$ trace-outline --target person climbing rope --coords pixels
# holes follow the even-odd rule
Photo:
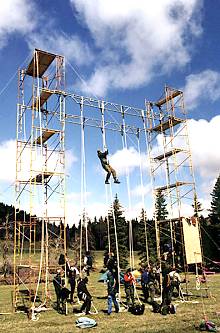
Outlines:
[[[107,173],[105,181],[105,184],[109,184],[109,179],[111,175],[111,173],[114,179],[114,183],[119,184],[120,184],[120,182],[117,177],[116,174],[116,172],[110,165],[107,158],[108,153],[108,149],[103,152],[101,150],[97,150],[97,154],[100,160],[101,164],[103,168]]]

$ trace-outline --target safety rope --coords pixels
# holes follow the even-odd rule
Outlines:
[[[36,62],[35,67],[36,65],[37,75],[37,103],[38,109],[36,114],[36,118],[37,118],[37,114],[39,115],[40,133],[41,140],[40,145],[40,153],[41,161],[43,161],[43,153],[42,134],[42,122],[40,106],[40,87],[39,74],[38,76],[39,70],[39,61],[37,51],[36,53],[36,57],[34,57],[34,61]],[[44,253],[45,243],[45,235],[44,231],[45,221],[43,216],[42,221],[42,229],[41,234],[42,232],[41,239],[41,252],[39,270],[37,284],[34,297],[32,304],[32,308],[34,308],[37,297],[40,284],[41,280]],[[31,234],[30,236],[30,243],[31,241]],[[32,141],[33,139],[33,134],[32,136]],[[34,104],[33,102],[33,106],[34,108]],[[43,202],[43,206],[44,208],[44,204]],[[30,143],[33,144],[33,142]],[[44,181],[44,179],[41,180]]]
[[[105,111],[104,107],[104,103],[102,100],[100,107],[101,113],[102,129],[101,127],[102,135],[102,141],[103,151],[106,151],[107,149],[106,139],[105,124],[104,111]],[[111,251],[111,247],[110,230],[110,224],[108,212],[107,211],[106,217],[107,215],[107,227],[108,245],[108,252],[110,255]],[[109,207],[108,192],[108,187],[106,183],[105,188],[105,195],[106,207]],[[111,201],[112,203],[112,200]]]
[[[118,244],[117,227],[115,214],[114,207],[114,203],[111,182],[109,186],[110,190],[110,197],[112,205],[112,211],[113,223],[114,231],[116,252],[117,264],[117,269],[119,290],[118,294],[119,302],[120,305],[121,296],[120,283],[120,266],[119,259],[120,261]],[[100,107],[101,111],[102,123],[102,134],[103,148],[104,152],[107,148],[106,139],[105,127],[104,110],[104,105],[103,100]],[[111,252],[111,248],[110,231],[110,227],[109,214],[107,214],[107,223],[108,239],[109,255]],[[105,188],[106,198],[106,204],[107,206],[109,202],[108,197],[108,187],[106,184]]]
[[[89,247],[88,244],[88,224],[86,212],[86,173],[85,146],[85,134],[84,130],[85,126],[84,121],[84,101],[82,96],[81,98],[80,109],[81,129],[81,219],[80,240],[80,275],[82,271],[82,257],[83,237],[83,225],[85,222],[85,242],[86,250],[87,252]]]
[[[130,181],[129,172],[127,164],[126,165],[126,180],[128,197],[129,215],[129,252],[130,266],[133,270],[134,266],[134,256],[133,237],[132,223],[131,214],[132,207],[131,204],[131,200]],[[123,107],[121,107],[122,121],[122,129],[121,133],[123,149],[127,151],[128,149],[127,143],[126,128],[124,113],[124,111]]]
[[[148,238],[147,232],[146,215],[145,196],[144,192],[143,175],[142,161],[141,157],[140,142],[140,132],[138,129],[137,134],[138,152],[139,158],[140,164],[139,162],[140,174],[140,179],[141,191],[142,205],[144,212],[143,210],[144,217],[143,215],[144,223],[145,243],[146,251],[147,266],[149,267],[149,255]]]

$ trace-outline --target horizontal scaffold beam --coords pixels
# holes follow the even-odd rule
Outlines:
[[[161,107],[164,104],[176,97],[180,95],[181,93],[182,95],[182,92],[178,90],[175,90],[170,93],[172,94],[170,94],[156,102],[155,104],[157,107]]]
[[[170,116],[167,120],[163,121],[162,121],[157,125],[155,127],[149,128],[150,131],[161,132],[163,132],[170,128],[180,124],[184,122],[185,120],[186,119],[177,118],[173,116]]]
[[[173,148],[172,150],[165,152],[164,153],[154,157],[153,159],[156,160],[160,161],[164,159],[168,158],[180,152],[183,152],[183,149],[177,148]]]
[[[73,99],[74,102],[80,105],[86,106],[89,107],[94,108],[103,112],[107,111],[112,112],[120,113],[123,116],[127,115],[132,116],[138,117],[143,119],[147,118],[145,116],[145,110],[140,108],[138,108],[131,106],[123,105],[107,101],[97,99],[89,97],[81,96],[74,93],[69,93],[62,90],[51,90],[46,88],[42,88],[41,90],[40,88],[40,96],[39,94],[40,102],[40,106],[41,106],[53,95],[61,95],[65,97],[69,97]],[[36,105],[33,106],[36,107]]]
[[[192,183],[188,182],[180,181],[178,181],[172,184],[170,184],[163,186],[159,187],[155,189],[157,193],[158,192],[163,191],[179,187],[180,186],[188,185],[192,185]]]

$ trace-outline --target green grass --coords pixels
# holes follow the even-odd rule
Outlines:
[[[113,312],[109,317],[103,312],[107,307],[107,299],[103,298],[106,296],[106,287],[103,283],[97,282],[100,273],[99,272],[102,267],[102,253],[96,252],[96,269],[91,275],[89,281],[88,288],[93,297],[93,301],[99,312],[98,315],[91,316],[97,321],[98,326],[92,330],[98,332],[106,333],[115,332],[119,333],[126,332],[157,332],[161,333],[166,332],[178,333],[187,332],[196,332],[194,325],[198,325],[200,321],[204,318],[204,309],[208,319],[213,321],[220,326],[220,318],[217,314],[218,310],[220,313],[220,276],[216,274],[212,276],[208,277],[209,283],[208,298],[193,298],[199,303],[177,303],[177,313],[173,315],[162,316],[161,314],[154,314],[151,310],[151,306],[146,305],[145,312],[143,316],[135,316],[127,312],[122,312],[117,314]],[[6,315],[0,315],[0,328],[1,332],[32,333],[39,332],[50,333],[60,333],[81,332],[81,330],[75,327],[75,321],[77,318],[72,312],[73,307],[68,304],[68,315],[66,316],[59,314],[53,309],[46,312],[41,313],[38,321],[30,321],[25,314],[21,313]],[[11,297],[12,287],[0,285],[0,312],[7,312],[11,310]],[[195,286],[195,278],[193,275],[190,279],[191,288]],[[124,298],[124,289],[122,285],[122,295]],[[140,296],[141,296],[141,290],[137,289]],[[73,308],[80,308],[77,304]],[[55,298],[53,294],[54,302]]]

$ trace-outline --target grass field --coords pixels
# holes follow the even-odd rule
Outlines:
[[[119,333],[124,332],[179,332],[196,332],[195,325],[198,325],[204,317],[204,311],[208,319],[213,321],[220,327],[220,276],[216,274],[208,277],[208,298],[200,298],[202,297],[191,298],[189,302],[180,302],[177,300],[173,303],[177,304],[177,313],[173,315],[161,316],[163,315],[153,313],[150,305],[146,305],[144,315],[140,316],[135,316],[128,312],[113,313],[109,317],[103,310],[107,310],[106,287],[103,283],[97,282],[100,275],[99,271],[102,267],[102,253],[96,253],[96,264],[95,271],[91,273],[89,281],[88,288],[93,297],[93,301],[99,312],[97,315],[91,315],[97,322],[97,327],[90,329],[98,332],[115,332]],[[38,321],[30,321],[24,313],[8,314],[0,314],[0,332],[30,333],[35,332],[54,333],[63,332],[61,333],[79,332],[83,330],[75,327],[75,321],[77,318],[73,313],[73,306],[68,305],[68,316],[59,314],[53,309],[41,313]],[[11,298],[12,286],[0,285],[0,312],[11,312]],[[193,275],[190,279],[191,288],[195,286],[195,278]],[[138,292],[141,299],[142,293],[138,287]],[[205,294],[205,290],[201,290],[198,294]],[[79,308],[79,304],[75,303],[74,308]],[[124,289],[122,285],[122,295],[124,298]]]

